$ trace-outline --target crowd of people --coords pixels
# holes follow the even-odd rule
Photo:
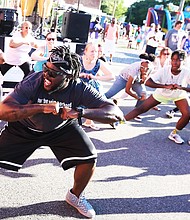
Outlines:
[[[115,129],[114,123],[123,122],[134,119],[142,121],[140,115],[152,109],[161,110],[157,105],[164,103],[173,102],[181,115],[174,129],[169,134],[168,138],[178,144],[182,144],[186,141],[181,137],[182,129],[189,123],[190,115],[188,91],[190,93],[190,71],[187,67],[190,51],[189,32],[187,36],[181,31],[182,21],[177,21],[174,28],[166,34],[164,46],[159,26],[154,25],[148,34],[144,51],[139,54],[139,61],[127,65],[116,77],[110,65],[112,61],[119,36],[119,31],[116,18],[112,18],[111,22],[105,27],[103,42],[95,41],[90,41],[86,44],[83,55],[79,55],[71,51],[70,47],[65,45],[57,46],[57,37],[55,32],[48,32],[44,41],[44,45],[39,45],[31,34],[32,24],[28,21],[22,23],[20,31],[15,33],[11,39],[8,50],[4,53],[0,50],[0,64],[2,76],[15,65],[20,67],[24,74],[23,80],[16,85],[13,91],[6,96],[0,103],[0,119],[7,122],[0,136],[0,167],[9,170],[18,171],[31,154],[42,145],[48,145],[65,171],[75,166],[74,183],[66,195],[66,202],[77,209],[84,216],[92,219],[95,215],[95,210],[85,198],[83,192],[90,180],[95,170],[97,155],[96,149],[83,128],[88,127],[95,130],[101,129],[93,121],[109,124]],[[127,113],[121,111],[114,96],[123,89],[126,94],[137,100],[133,110]],[[111,86],[105,93],[101,81],[109,81],[113,82]],[[151,95],[147,95],[147,86],[155,89]],[[99,28],[99,20],[96,18],[95,26]],[[93,30],[90,30],[89,39],[93,36]],[[158,46],[162,46],[158,54],[156,54]],[[34,47],[34,51],[29,57],[29,52]],[[31,60],[35,61],[34,66],[30,65]],[[130,35],[130,26],[126,34]],[[98,34],[103,30],[97,30]]]

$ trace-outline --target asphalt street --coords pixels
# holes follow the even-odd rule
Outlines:
[[[85,191],[85,195],[96,211],[97,214],[95,219],[100,220],[190,220],[190,147],[187,142],[182,145],[177,145],[168,139],[168,135],[175,126],[176,122],[181,114],[177,114],[173,119],[166,118],[165,112],[174,106],[172,103],[168,105],[159,105],[161,111],[159,112],[152,110],[142,115],[143,122],[130,121],[125,124],[120,124],[116,129],[112,129],[109,125],[97,123],[101,128],[98,132],[88,128],[84,128],[94,143],[98,151],[99,156],[95,173],[91,181]],[[63,171],[53,154],[47,146],[42,146],[26,161],[22,169],[17,173],[0,169],[0,188],[1,194],[0,215],[0,219],[15,220],[64,220],[86,219],[64,201],[68,189],[73,185],[73,168],[67,171]],[[115,73],[117,75],[124,66],[138,60],[139,51],[124,48],[125,42],[122,41],[118,46],[116,56],[110,66]],[[135,100],[130,97],[118,101],[119,106],[125,114],[130,111],[135,105]],[[189,123],[180,135],[187,141],[190,137],[189,133],[190,129]],[[111,82],[104,84],[105,91],[111,84]],[[1,127],[5,122],[1,122]]]

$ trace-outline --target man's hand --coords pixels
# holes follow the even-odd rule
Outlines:
[[[181,85],[175,84],[173,85],[173,89],[182,89]]]
[[[91,74],[84,73],[80,73],[79,76],[80,78],[84,78],[89,80],[93,78],[93,75]]]
[[[61,107],[60,109],[59,104],[59,102],[54,102],[52,103],[44,104],[44,110],[43,112],[47,114],[50,113],[54,114],[55,115],[60,115],[60,116],[63,120],[67,120],[73,118],[78,118],[78,113],[79,115],[78,111],[76,111],[70,108],[66,107]]]
[[[63,107],[62,109],[61,107],[61,111],[60,115],[63,120],[65,120],[73,118],[78,118],[78,113],[79,115],[78,111],[75,110],[67,107]]]
[[[44,113],[48,113],[46,114],[51,113],[55,115],[59,114],[59,102],[52,102],[54,103],[43,104],[44,107],[43,112]]]

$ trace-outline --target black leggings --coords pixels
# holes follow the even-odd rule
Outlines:
[[[146,48],[145,53],[151,54],[155,54],[156,50],[156,47],[153,47],[149,45],[147,45]]]
[[[175,113],[179,111],[179,110],[176,106],[175,108],[171,110],[174,112],[175,112]]]
[[[26,62],[21,65],[19,65],[19,66],[24,73],[24,77],[25,77],[29,74],[30,70],[30,63],[28,62]],[[1,72],[3,76],[7,73],[6,72],[14,66],[15,66],[17,65],[12,65],[5,63],[1,65]]]

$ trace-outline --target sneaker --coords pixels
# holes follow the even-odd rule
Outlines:
[[[138,116],[133,119],[136,121],[141,122],[142,120],[143,119],[139,116]]]
[[[161,108],[157,107],[159,106],[155,106],[154,105],[153,110],[157,111],[161,111]]]
[[[178,144],[183,144],[184,142],[184,141],[178,134],[174,134],[172,131],[169,136],[168,137],[168,138]]]
[[[110,125],[113,129],[117,129],[116,128],[120,123],[118,120],[117,122],[111,123],[110,124]]]
[[[117,99],[113,99],[114,104],[118,105],[118,103]]]
[[[82,125],[86,127],[92,128],[94,130],[98,130],[96,131],[100,130],[100,127],[95,125],[94,123],[89,123],[89,124],[85,122],[82,124]]]
[[[92,218],[95,217],[96,214],[93,208],[90,204],[85,198],[82,194],[81,194],[79,198],[73,194],[72,194],[70,190],[69,190],[66,196],[66,202],[75,208],[83,215],[88,218]]]
[[[166,112],[166,116],[169,118],[173,118],[175,116],[175,112],[172,110]]]

